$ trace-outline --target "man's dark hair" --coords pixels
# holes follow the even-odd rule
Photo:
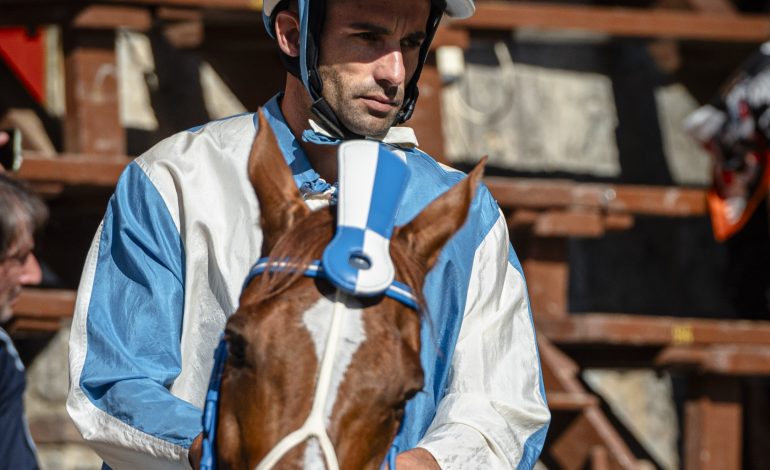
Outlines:
[[[25,230],[32,234],[44,224],[48,217],[48,210],[42,201],[26,184],[0,172],[0,260],[7,256],[9,251],[18,238]]]

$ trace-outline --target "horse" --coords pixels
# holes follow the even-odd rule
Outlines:
[[[314,265],[334,235],[337,220],[333,205],[312,211],[301,196],[266,119],[259,112],[259,128],[249,155],[248,174],[260,207],[260,225],[263,232],[262,259],[270,259],[259,273],[245,283],[237,311],[228,319],[221,348],[226,348],[226,359],[222,360],[214,444],[218,468],[310,468],[379,469],[399,428],[407,401],[423,387],[423,373],[420,362],[420,311],[426,305],[422,293],[423,282],[445,243],[463,225],[483,170],[483,161],[465,178],[426,207],[407,225],[394,228],[389,250],[397,278],[414,293],[411,301],[392,295],[362,297],[343,292],[322,275],[308,275],[306,267]]]

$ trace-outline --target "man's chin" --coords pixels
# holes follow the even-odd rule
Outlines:
[[[343,122],[344,125],[351,131],[356,134],[372,138],[381,138],[385,136],[393,125],[395,120],[394,116],[387,115],[384,117],[378,117],[370,114],[363,118],[354,120],[356,122]]]

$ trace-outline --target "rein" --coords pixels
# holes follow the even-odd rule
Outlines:
[[[349,295],[340,289],[336,290],[332,320],[323,356],[321,360],[310,414],[302,426],[286,436],[274,446],[255,468],[255,470],[266,470],[272,468],[288,451],[312,437],[317,437],[325,459],[327,470],[339,470],[338,460],[324,423],[323,409],[329,393],[331,375],[339,341],[345,302]],[[228,352],[223,336],[215,352],[215,362],[206,398],[203,416],[204,425],[203,429],[201,470],[216,470],[216,451],[215,447],[219,397],[222,375]],[[256,277],[266,272],[280,272],[288,270],[302,269],[305,277],[328,279],[320,260],[314,260],[303,268],[290,263],[261,258],[251,269],[244,284],[244,288]],[[419,310],[419,305],[411,288],[403,283],[393,280],[382,294],[395,300],[415,310]]]

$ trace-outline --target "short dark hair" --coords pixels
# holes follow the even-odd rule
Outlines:
[[[8,252],[25,230],[32,234],[44,224],[48,217],[48,209],[39,197],[23,182],[13,178],[4,173],[0,173],[0,261],[7,256]]]

